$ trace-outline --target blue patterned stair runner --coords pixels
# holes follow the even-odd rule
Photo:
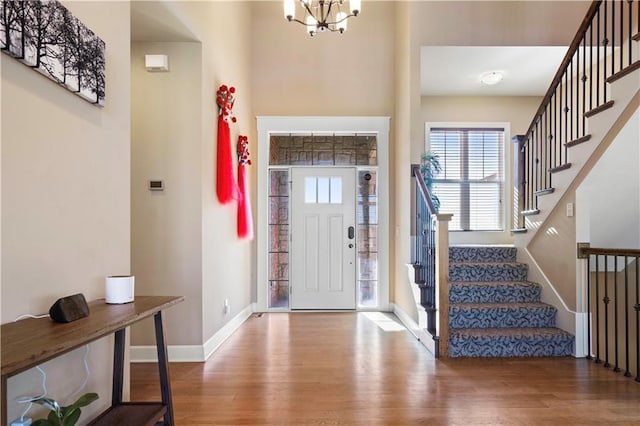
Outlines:
[[[449,249],[450,261],[450,317],[449,356],[454,357],[510,357],[565,356],[572,354],[574,338],[571,334],[555,327],[556,308],[540,302],[541,288],[539,284],[527,281],[528,265],[516,262],[517,248],[506,246],[454,246]]]

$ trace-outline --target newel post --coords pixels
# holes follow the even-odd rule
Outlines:
[[[436,231],[436,300],[438,304],[436,323],[436,331],[438,338],[437,346],[439,358],[448,358],[449,350],[449,223],[453,215],[451,214],[437,214],[433,215],[437,222]]]
[[[524,151],[525,135],[517,135],[512,137],[512,141],[515,145],[514,150],[514,196],[517,197],[517,222],[513,224],[515,229],[521,229],[525,227],[524,218],[521,212],[525,210],[526,173],[525,166],[525,153]]]

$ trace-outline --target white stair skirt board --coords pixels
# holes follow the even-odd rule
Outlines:
[[[421,328],[415,322],[410,315],[405,312],[402,308],[395,304],[391,304],[392,310],[393,312],[403,324],[409,332],[413,334],[418,340],[430,353],[435,359],[435,343],[431,335]]]
[[[577,358],[583,358],[589,355],[589,349],[587,345],[587,340],[585,337],[589,331],[590,319],[590,313],[576,313],[576,321],[575,344],[575,352],[574,356]]]
[[[169,362],[204,362],[216,351],[225,340],[229,337],[254,313],[256,308],[255,304],[250,304],[226,324],[202,345],[168,345],[168,358]],[[132,363],[137,362],[157,362],[157,352],[155,344],[147,346],[130,346],[130,360]]]

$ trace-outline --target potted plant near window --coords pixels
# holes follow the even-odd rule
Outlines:
[[[31,426],[74,426],[77,422],[81,414],[81,408],[86,406],[98,399],[98,395],[95,393],[86,393],[69,406],[60,406],[58,402],[53,399],[44,397],[32,401],[32,402],[43,406],[49,409],[50,411],[46,419],[38,419]]]
[[[442,170],[438,154],[434,153],[431,151],[426,151],[421,155],[420,171],[432,200],[434,206],[437,214],[440,207],[440,201],[438,197],[433,194],[433,182],[435,178]]]

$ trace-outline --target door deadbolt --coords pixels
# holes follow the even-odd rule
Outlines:
[[[348,229],[348,237],[349,239],[353,239],[355,235],[355,230],[353,226],[350,226]]]

